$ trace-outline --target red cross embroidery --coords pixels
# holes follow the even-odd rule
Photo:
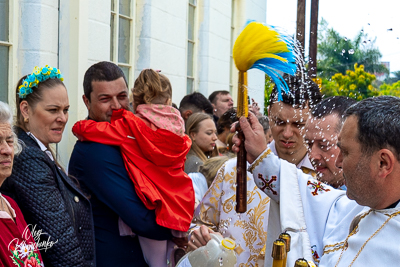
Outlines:
[[[277,176],[272,176],[272,178],[268,181],[265,180],[267,179],[264,179],[262,174],[258,174],[258,178],[264,183],[264,186],[261,188],[260,188],[263,192],[266,189],[270,190],[274,195],[277,195],[277,193],[273,188],[277,187],[272,183],[277,180]]]
[[[326,189],[321,182],[317,182],[317,181],[315,182],[307,181],[307,186],[310,185],[311,185],[311,189],[315,190],[312,192],[311,192],[313,196],[319,195],[318,194],[318,192],[321,192],[326,191],[324,192],[330,191],[330,189]]]

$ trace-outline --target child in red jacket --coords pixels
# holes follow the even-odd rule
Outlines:
[[[91,141],[109,145],[119,146],[128,172],[135,186],[135,191],[148,209],[155,209],[157,224],[176,231],[185,232],[189,229],[194,210],[194,192],[192,182],[183,169],[186,156],[191,146],[190,138],[184,132],[184,122],[179,111],[171,106],[172,90],[170,83],[167,77],[151,69],[144,69],[136,80],[132,91],[134,99],[133,106],[135,113],[125,110],[114,111],[111,122],[97,122],[90,120],[80,121],[75,124],[72,130],[80,141]],[[152,240],[143,237],[139,238],[145,258],[149,266],[158,266],[162,263],[166,265],[167,253],[167,242]],[[129,232],[125,224],[120,220],[120,234]],[[148,248],[152,249],[152,255],[149,254]]]

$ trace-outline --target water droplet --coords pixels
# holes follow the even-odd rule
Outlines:
[[[354,52],[354,49],[351,49],[347,52],[350,54],[354,54],[355,50]]]

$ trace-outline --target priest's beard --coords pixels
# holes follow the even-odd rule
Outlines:
[[[360,205],[372,207],[376,206],[377,202],[377,197],[379,193],[376,187],[375,180],[371,173],[370,164],[371,156],[365,156],[361,156],[357,165],[353,170],[348,170],[343,171],[343,175],[345,179],[347,189],[346,193],[349,198],[354,200]]]

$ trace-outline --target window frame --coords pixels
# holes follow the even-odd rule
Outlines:
[[[134,18],[135,10],[135,0],[130,0],[130,15],[128,16],[120,13],[119,6],[120,0],[111,0],[110,15],[110,57],[110,61],[118,65],[119,67],[128,68],[128,77],[126,77],[128,85],[128,89],[133,87],[133,75],[134,71],[133,66],[135,52],[133,48],[134,48],[135,34],[135,22]],[[119,32],[119,19],[121,18],[125,19],[130,22],[129,27],[130,27],[129,46],[129,63],[119,62],[118,58]],[[112,20],[114,24],[111,24]]]
[[[197,71],[196,64],[197,47],[196,43],[197,37],[197,20],[198,0],[188,0],[187,19],[187,45],[186,49],[187,53],[186,52],[187,56],[186,64],[187,62],[186,70],[186,94],[190,94],[196,91],[197,90],[196,81],[196,75]],[[192,64],[193,76],[188,76],[187,71],[189,67],[189,59],[188,55],[189,49],[189,44],[190,42],[193,46],[192,57]],[[189,25],[190,25],[189,21],[190,7],[194,7],[194,13],[192,29],[193,35],[193,40],[189,39]],[[188,83],[190,79],[192,82],[192,86],[191,90],[188,90]]]
[[[14,56],[13,58],[14,42],[14,34],[13,36],[14,31],[13,26],[14,26],[13,19],[15,17],[14,10],[15,12],[15,8],[14,6],[16,1],[10,0],[6,0],[8,3],[8,41],[6,41],[0,40],[0,46],[7,47],[8,47],[8,64],[7,69],[8,73],[7,75],[6,90],[6,94],[5,99],[2,99],[3,102],[4,100],[8,103],[13,103],[12,99],[13,93],[12,95],[13,89],[13,62]]]
[[[236,28],[237,21],[236,19],[237,15],[236,8],[236,2],[235,0],[231,0],[231,32],[230,36],[231,40],[230,59],[230,69],[229,86],[229,90],[231,95],[234,95],[234,92],[237,92],[238,82],[238,71],[234,62],[233,55],[233,48],[236,38],[237,33]]]

